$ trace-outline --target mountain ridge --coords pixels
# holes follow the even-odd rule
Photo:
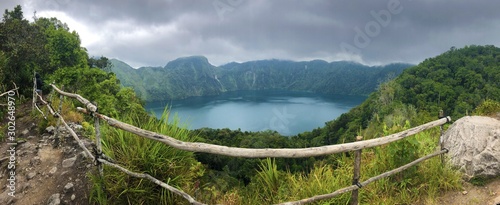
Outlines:
[[[367,95],[373,91],[379,83],[400,74],[404,69],[414,65],[402,63],[397,63],[380,66],[368,66],[349,61],[342,61],[328,62],[323,60],[297,61],[273,59],[249,61],[240,63],[233,62],[219,66],[211,65],[205,56],[188,56],[179,58],[169,62],[163,67],[142,67],[136,70],[124,62],[116,59],[109,60],[113,66],[111,70],[115,73],[123,86],[132,87],[144,101],[160,101],[170,99],[180,99],[194,96],[217,95],[227,91],[246,90],[286,90],[315,92],[329,94],[344,94]]]

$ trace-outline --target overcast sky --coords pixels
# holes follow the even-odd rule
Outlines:
[[[67,24],[80,35],[83,47],[87,48],[90,55],[119,59],[135,67],[146,66],[164,66],[167,62],[180,57],[195,55],[205,55],[213,65],[220,65],[234,61],[239,62],[273,58],[299,61],[303,60],[322,59],[327,61],[352,60],[371,65],[398,62],[418,63],[427,58],[435,56],[454,46],[458,48],[471,44],[500,46],[500,4],[494,0],[373,0],[367,1],[341,0],[171,0],[14,0],[1,0],[0,8],[12,10],[19,3],[23,8],[25,17],[31,20],[35,9],[38,17],[56,17]]]

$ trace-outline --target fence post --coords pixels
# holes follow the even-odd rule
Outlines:
[[[360,173],[360,169],[361,159],[362,149],[360,149],[355,151],[354,169],[353,180],[353,185],[358,185],[359,188],[361,188],[359,183]],[[351,199],[350,204],[353,205],[358,205],[359,203],[358,201],[359,189],[357,189],[352,191]],[[356,141],[361,141],[363,138],[363,136],[357,136],[356,139]]]
[[[96,146],[97,152],[96,157],[98,169],[100,175],[102,180],[103,174],[103,168],[102,163],[100,163],[97,159],[99,159],[102,153],[101,139],[100,132],[100,128],[99,119],[98,117],[94,115],[94,122],[96,138]],[[97,107],[97,103],[95,101],[94,103]]]
[[[440,136],[439,140],[440,150],[443,150],[443,139],[444,129],[444,125],[440,125]],[[439,119],[441,119],[445,117],[444,115],[444,111],[441,109],[439,112],[439,116],[438,114]],[[444,164],[444,154],[442,154],[440,155],[441,163]]]
[[[37,98],[36,91],[36,71],[34,71],[33,80],[33,92],[32,107],[32,112],[35,108],[36,98]]]
[[[65,96],[61,95],[58,97],[60,98],[59,101],[58,112],[59,116],[62,116],[62,105],[64,97]],[[59,128],[61,121],[61,117],[59,117],[56,125],[55,134],[55,140],[58,137],[59,133]],[[62,140],[63,142],[64,136],[59,136],[59,141],[61,144]],[[61,90],[63,90],[64,86],[61,86]]]

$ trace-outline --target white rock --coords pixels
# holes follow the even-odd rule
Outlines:
[[[456,166],[466,174],[470,178],[478,176],[487,177],[491,177],[500,175],[500,121],[493,118],[476,116],[467,116],[456,121],[443,136],[443,146],[449,150],[448,155],[452,164]]]
[[[57,171],[57,167],[53,167],[49,172],[50,175],[52,175],[56,173]]]
[[[53,133],[55,129],[53,126],[50,126],[46,128],[45,131],[49,133]]]
[[[78,124],[74,124],[73,127],[75,130],[79,130],[83,129],[83,126]]]
[[[77,156],[74,156],[74,157],[63,160],[62,165],[64,168],[71,167],[73,166],[77,158]]]
[[[64,186],[64,192],[69,192],[74,190],[74,186],[73,183],[70,182],[68,183]]]
[[[53,194],[48,200],[47,205],[57,205],[61,204],[60,195],[58,192],[57,194]]]

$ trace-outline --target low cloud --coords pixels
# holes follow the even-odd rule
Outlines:
[[[213,64],[218,65],[234,61],[243,61],[274,58],[296,60],[324,59],[328,61],[341,60],[354,60],[368,64],[383,64],[393,62],[403,62],[416,63],[445,51],[453,46],[458,47],[473,44],[487,44],[499,46],[500,26],[500,13],[496,2],[487,0],[471,1],[392,0],[380,1],[342,1],[320,0],[301,1],[297,0],[278,0],[274,1],[254,0],[190,0],[104,1],[50,0],[46,1],[24,0],[19,1],[9,0],[2,3],[2,9],[11,9],[17,4],[22,5],[26,17],[31,16],[36,9],[38,16],[54,16],[59,18],[80,34],[84,45],[92,55],[121,59],[134,66],[163,66],[169,61],[179,57],[193,55],[205,55]],[[369,43],[360,47],[356,45],[356,38],[360,31],[369,37]],[[356,53],[348,52],[341,47],[342,43],[350,45],[358,49]],[[400,11],[390,13],[390,20],[385,16],[377,16],[392,9]]]

